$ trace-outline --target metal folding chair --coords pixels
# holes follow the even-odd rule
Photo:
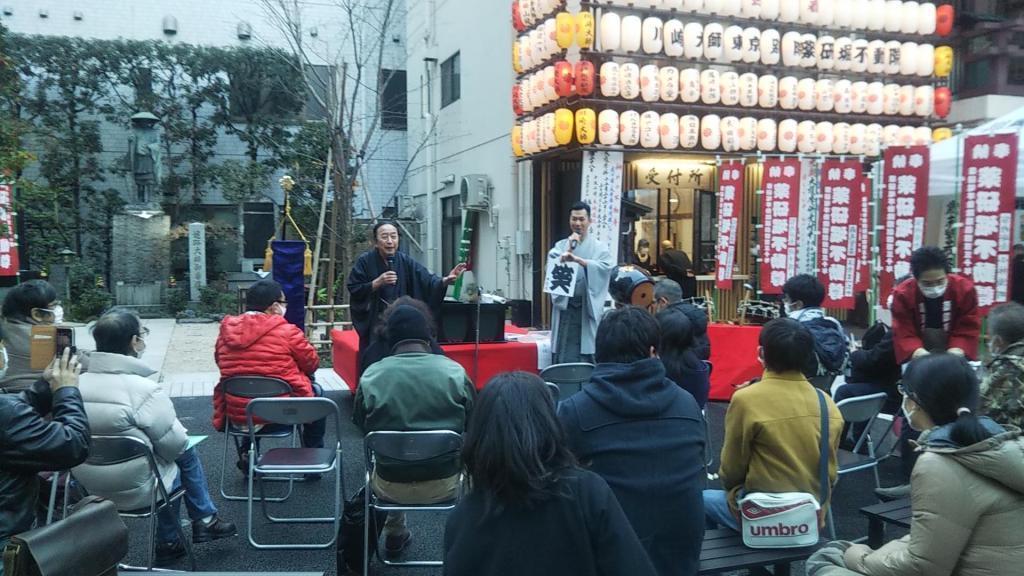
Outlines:
[[[62,473],[64,477],[63,481],[64,489],[63,500],[61,510],[61,519],[67,513],[71,475],[68,469],[63,471],[53,471],[50,480],[51,486],[48,500],[46,525],[51,524],[55,520],[56,503],[58,487],[61,482]]]
[[[183,486],[168,494],[155,459],[151,446],[141,439],[129,436],[91,436],[89,455],[85,463],[94,466],[115,466],[139,459],[145,459],[152,477],[146,482],[152,482],[153,489],[150,507],[136,510],[118,510],[119,515],[126,518],[148,518],[150,525],[148,570],[152,570],[155,563],[155,556],[157,513],[186,494]],[[190,539],[186,538],[180,522],[175,522],[178,536],[185,547],[189,558],[191,570],[197,569]],[[106,497],[104,486],[83,485],[91,495]]]
[[[277,447],[258,454],[254,449],[249,451],[249,471],[247,497],[248,538],[251,544],[258,549],[321,549],[333,546],[338,532],[344,489],[342,470],[341,433],[341,421],[339,408],[332,400],[321,397],[307,398],[256,398],[247,405],[246,414],[250,440],[255,445],[254,419],[259,419],[272,423],[296,426],[311,423],[330,416],[334,419],[335,442],[332,448]],[[264,489],[265,477],[299,474],[321,474],[335,472],[334,514],[329,517],[276,517],[269,514]],[[265,544],[255,541],[253,522],[254,487],[258,476],[263,516],[275,523],[333,523],[331,537],[326,543],[304,544]]]
[[[285,381],[275,378],[256,376],[241,376],[225,379],[221,384],[225,396],[233,396],[250,399],[265,398],[274,398],[291,395],[292,387]],[[234,442],[236,453],[240,452],[240,439],[249,437],[249,431],[233,424],[225,413],[224,441],[220,477],[220,492],[223,499],[235,501],[246,501],[245,494],[229,494],[226,490],[226,472],[229,467],[228,450],[229,443]],[[298,434],[293,426],[291,430],[276,432],[256,432],[255,437],[259,439],[271,438],[280,439],[292,438],[292,447],[298,446]],[[272,502],[284,502],[292,493],[294,477],[268,479],[268,480],[288,482],[287,492],[282,496],[268,498]],[[257,450],[259,445],[253,444],[249,450]]]
[[[461,434],[448,430],[437,430],[435,431],[377,431],[367,434],[364,440],[366,471],[366,484],[364,504],[364,545],[363,556],[364,560],[363,573],[368,575],[369,565],[370,511],[400,512],[409,511],[446,511],[454,508],[462,495],[463,477],[460,471],[455,497],[447,501],[432,503],[406,503],[402,504],[384,501],[374,494],[371,479],[379,457],[409,465],[447,455],[451,455],[457,459],[461,453],[463,442]],[[382,558],[377,546],[377,556],[385,565],[404,566],[442,566],[444,561],[416,560],[398,562]]]
[[[881,460],[875,452],[875,444],[871,436],[871,428],[889,397],[885,392],[848,398],[841,401],[836,404],[846,423],[853,424],[866,423],[865,428],[858,438],[852,451],[839,449],[837,454],[838,466],[837,486],[841,476],[862,470],[871,469],[874,475],[876,488],[880,487],[880,481],[878,471],[878,465]],[[835,529],[832,514],[828,513],[829,529],[833,540],[836,538]],[[859,454],[860,448],[864,446],[868,449],[868,455]],[[888,429],[882,439],[888,434]]]
[[[589,380],[595,365],[588,363],[565,363],[548,366],[540,372],[541,379],[558,387],[560,392],[558,400],[564,400],[582,389],[582,385]]]

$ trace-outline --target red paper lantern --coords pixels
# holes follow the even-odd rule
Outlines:
[[[952,99],[950,88],[946,87],[937,87],[934,92],[934,112],[937,117],[942,118],[946,118],[950,111]]]
[[[595,85],[595,69],[593,63],[589,61],[581,60],[575,64],[575,91],[581,96],[589,96],[594,93]]]
[[[512,19],[514,28],[518,31],[521,32],[526,28],[521,16],[519,4],[519,0],[512,0],[511,6],[512,12]]]
[[[573,65],[566,61],[560,61],[555,64],[555,91],[559,97],[567,97],[573,95]]]
[[[523,114],[520,85],[517,83],[512,86],[512,104],[515,116],[520,116]]]
[[[954,9],[952,5],[947,4],[937,7],[936,12],[936,33],[941,36],[949,36],[952,31],[954,22]]]

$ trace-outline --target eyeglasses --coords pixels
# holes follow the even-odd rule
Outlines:
[[[138,335],[139,338],[143,338],[147,337],[150,333],[149,329],[145,327],[142,327],[139,334]]]
[[[286,306],[287,305],[287,301],[285,300],[275,300],[276,303]]]
[[[909,398],[914,399],[915,395],[902,384],[899,384],[897,387],[898,392],[903,396]]]

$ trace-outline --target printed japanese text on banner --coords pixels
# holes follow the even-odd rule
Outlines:
[[[590,205],[592,226],[589,233],[609,249],[614,261],[618,262],[620,229],[623,165],[623,154],[619,152],[597,151],[599,152],[584,152],[582,172],[581,199]]]
[[[768,294],[780,294],[785,281],[796,273],[797,260],[800,172],[800,161],[796,159],[768,160],[764,163],[763,177],[761,256],[760,271],[762,292]]]
[[[910,258],[913,251],[923,245],[926,221],[929,168],[929,148],[925,146],[896,147],[887,148],[884,155],[884,184],[882,202],[882,220],[879,226],[881,232],[880,239],[881,262],[879,302],[886,302],[895,280],[910,273]]]
[[[718,204],[718,232],[716,270],[716,286],[720,289],[731,290],[733,285],[733,270],[736,260],[736,254],[738,235],[738,230],[741,220],[743,194],[744,166],[743,162],[734,161],[721,164],[720,170]]]
[[[1016,171],[1018,150],[1016,133],[966,137],[964,151],[963,186],[960,217],[962,224],[959,245],[959,262],[962,273],[974,281],[977,292],[979,309],[983,313],[992,305],[1008,301],[1009,282],[1016,181]]]
[[[863,182],[862,167],[858,162],[831,159],[823,163],[821,173],[821,199],[819,225],[818,276],[826,290],[825,307],[854,309],[855,284],[858,264],[862,205],[861,194]]]
[[[0,276],[17,276],[19,269],[19,263],[17,247],[17,241],[13,203],[13,190],[9,184],[0,183]]]
[[[861,207],[859,232],[860,238],[858,265],[854,288],[854,292],[863,292],[869,290],[871,286],[871,275],[870,268],[872,256],[871,229],[872,214],[870,204],[870,200],[872,193],[872,181],[866,174],[862,181],[860,192],[860,203]]]

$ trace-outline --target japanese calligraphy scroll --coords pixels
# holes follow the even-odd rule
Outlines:
[[[855,284],[859,261],[862,218],[861,192],[864,180],[860,163],[855,161],[829,159],[822,164],[821,177],[821,197],[819,225],[818,277],[826,289],[825,307],[854,309]]]
[[[15,221],[13,209],[13,194],[12,187],[8,184],[0,183],[0,276],[14,276],[18,275],[19,265],[15,228]]]
[[[767,160],[764,164],[762,207],[762,243],[760,271],[762,292],[768,294],[780,294],[785,281],[796,273],[799,229],[798,224],[800,185],[800,161],[796,159]]]
[[[737,238],[742,208],[744,173],[744,163],[737,161],[723,163],[720,168],[718,203],[718,231],[716,277],[716,286],[720,289],[731,290],[733,283],[733,269],[736,259]]]
[[[622,190],[623,153],[619,152],[597,151],[599,152],[584,152],[582,174],[581,199],[590,205],[592,225],[589,233],[609,249],[614,261],[619,261],[618,257]]]
[[[872,180],[866,176],[861,180],[860,199],[861,210],[860,215],[860,237],[858,265],[854,288],[855,292],[865,292],[871,287],[871,271],[870,267],[872,255],[871,228],[871,222],[872,216],[870,202],[872,187]]]
[[[894,146],[886,149],[884,156],[884,183],[880,242],[881,260],[879,302],[886,302],[895,280],[910,273],[910,257],[913,251],[923,245],[927,210],[927,191],[929,172],[929,150],[927,146],[916,146],[904,147]]]
[[[1016,186],[1016,172],[1018,148],[1016,133],[966,137],[964,151],[963,188],[961,206],[961,227],[959,246],[959,261],[962,273],[973,279],[977,291],[979,309],[983,312],[996,303],[1006,302],[1008,297],[1014,209]]]

